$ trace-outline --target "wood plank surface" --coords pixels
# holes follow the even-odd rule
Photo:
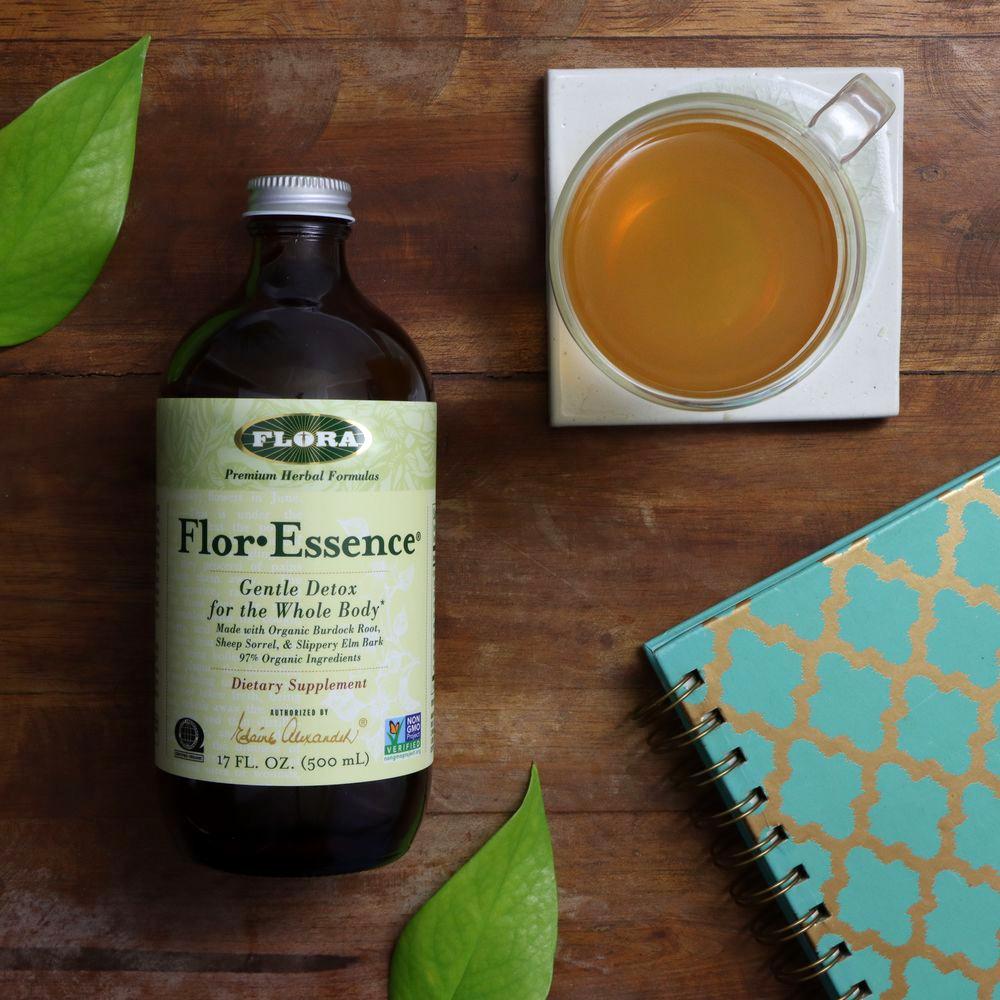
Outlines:
[[[14,1000],[384,998],[390,949],[406,918],[517,807],[532,760],[540,766],[556,853],[561,917],[553,1000],[776,1000],[783,995],[708,857],[706,837],[686,819],[688,801],[627,713],[657,690],[638,649],[641,641],[1000,451],[1000,210],[998,2],[770,2],[538,0],[144,3],[57,1],[0,8],[0,124],[48,88],[152,30],[135,175],[124,232],[93,292],[57,330],[0,356],[0,823],[0,996]],[[285,170],[342,174],[354,182],[359,223],[349,248],[357,283],[411,330],[435,372],[440,406],[436,760],[429,814],[410,854],[388,869],[339,879],[247,879],[196,868],[178,857],[156,817],[149,738],[153,564],[153,407],[163,366],[179,336],[241,281],[247,245],[239,218],[247,176]],[[901,416],[887,421],[738,427],[554,429],[547,426],[542,79],[548,66],[903,65],[906,82],[904,313]]]
[[[9,945],[0,946],[0,987],[6,1000],[69,997],[146,998],[384,997],[389,953],[406,917],[500,824],[501,816],[431,816],[426,820],[411,854],[390,868],[335,880],[252,879],[199,871],[176,859],[157,822],[145,818],[80,820],[71,831],[62,822],[24,820],[5,824],[4,898],[0,913]],[[742,915],[725,893],[720,873],[703,864],[703,835],[655,814],[567,815],[553,817],[551,826],[555,853],[602,875],[561,888],[561,946],[551,997],[598,996],[601,984],[613,984],[615,1000],[663,1000],[663,976],[670,975],[672,1000],[705,1000],[704,984],[743,939]],[[752,964],[727,977],[726,986],[763,1000],[782,996]],[[638,844],[659,858],[640,886],[633,877]],[[46,843],[47,871],[37,874],[38,843]]]
[[[997,450],[1000,379],[985,375],[904,377],[901,415],[893,420],[729,427],[557,429],[545,425],[547,386],[538,378],[439,377],[439,547],[437,634],[440,690],[475,694],[484,683],[516,700],[560,692],[600,690],[613,699],[654,690],[635,651],[641,641],[988,458]],[[0,534],[1,593],[16,611],[5,619],[6,650],[0,692],[90,697],[148,685],[147,672],[132,665],[149,655],[153,534],[153,407],[159,381],[154,377],[7,377],[0,380],[0,426],[31,428],[4,439],[3,513],[20,529]],[[76,442],[100,440],[105,462],[96,472],[93,453]],[[61,627],[67,605],[82,629]],[[933,426],[947,412],[947,426]]]
[[[180,335],[241,283],[249,249],[241,221],[246,179],[256,173],[291,170],[340,173],[353,180],[358,224],[350,242],[351,265],[359,284],[412,332],[436,372],[537,372],[545,370],[542,77],[549,66],[787,64],[864,62],[905,67],[906,83],[904,326],[902,366],[905,371],[995,370],[1000,320],[996,297],[1000,286],[1000,163],[995,140],[1000,119],[1000,60],[995,39],[870,40],[824,39],[821,59],[813,43],[799,40],[731,40],[469,41],[435,39],[424,42],[154,42],[150,51],[134,188],[122,237],[101,278],[84,303],[57,331],[3,358],[8,371],[160,372]],[[83,69],[96,57],[93,43],[0,45],[0,121],[10,117],[65,72]],[[109,56],[117,46],[102,43],[95,51]]]
[[[520,37],[685,37],[716,36],[761,37],[838,35],[854,38],[994,34],[1000,10],[998,0],[863,0],[850,4],[812,0],[751,0],[745,4],[718,0],[615,0],[418,0],[407,4],[388,0],[305,0],[242,0],[237,4],[214,0],[195,5],[183,0],[140,0],[134,3],[81,4],[78,0],[50,0],[46,3],[12,3],[0,13],[0,32],[4,37],[35,40],[58,38],[92,39],[125,38],[145,33],[166,37],[229,39],[291,37],[354,38]]]
[[[988,456],[995,447],[1000,381],[991,376],[906,377],[901,417],[893,421],[723,429],[564,431],[544,426],[546,385],[539,379],[438,378],[441,413],[438,657],[439,748],[429,818],[410,856],[385,871],[330,882],[250,880],[204,872],[177,859],[155,819],[148,734],[152,528],[150,440],[155,377],[9,376],[0,380],[0,426],[32,429],[6,438],[2,516],[19,529],[0,536],[5,654],[0,689],[6,708],[0,736],[0,822],[5,846],[0,874],[0,980],[10,997],[246,996],[323,996],[345,984],[365,984],[358,996],[382,997],[387,956],[402,920],[516,807],[530,759],[541,766],[559,866],[562,918],[554,997],[597,997],[610,981],[617,997],[660,1000],[665,976],[676,1000],[702,999],[706,976],[726,985],[725,997],[781,997],[762,969],[765,955],[742,936],[743,917],[724,895],[725,880],[707,861],[705,835],[686,823],[684,795],[671,786],[627,713],[655,690],[635,649],[638,641]],[[72,442],[100,437],[108,459],[96,474],[92,455]],[[830,467],[851,471],[848,480],[830,479]],[[951,411],[947,428],[934,426],[945,406]]]

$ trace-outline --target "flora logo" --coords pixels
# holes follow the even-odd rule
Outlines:
[[[331,462],[346,458],[366,450],[371,443],[371,434],[364,426],[336,416],[303,413],[282,415],[254,421],[243,426],[235,433],[235,443],[244,452],[264,460],[295,464],[309,464]]]

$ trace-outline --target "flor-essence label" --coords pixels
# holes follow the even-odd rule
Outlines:
[[[165,772],[208,781],[260,785],[324,785],[384,779],[427,768],[433,752],[433,600],[436,407],[433,403],[367,401],[193,398],[158,401],[156,763]]]

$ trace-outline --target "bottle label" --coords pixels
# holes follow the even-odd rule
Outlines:
[[[436,407],[434,403],[283,399],[183,398],[158,401],[156,759],[158,768],[185,777],[230,784],[283,786],[344,784],[402,776],[429,767],[433,754],[433,606]]]

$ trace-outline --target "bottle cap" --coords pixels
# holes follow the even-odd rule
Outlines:
[[[247,211],[243,213],[244,218],[265,215],[289,215],[337,218],[354,223],[354,217],[350,209],[351,185],[343,180],[313,176],[287,175],[269,175],[252,178],[248,183],[249,198]]]

